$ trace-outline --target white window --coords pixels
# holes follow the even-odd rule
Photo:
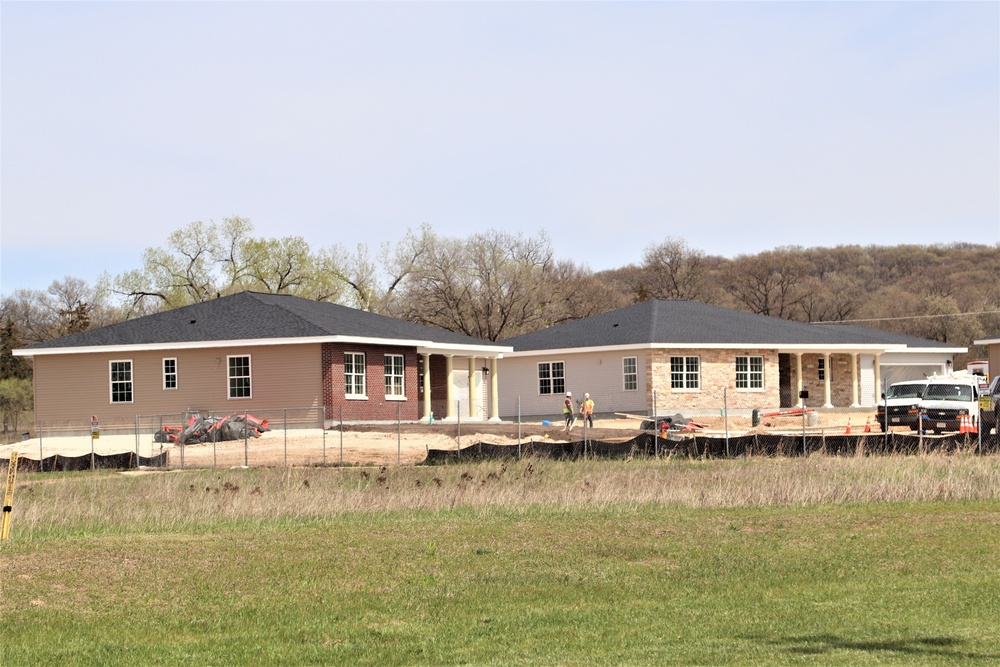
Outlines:
[[[565,373],[564,362],[539,362],[538,367],[539,395],[544,395],[561,394],[565,392]]]
[[[696,356],[671,356],[671,389],[700,389],[700,359]]]
[[[818,376],[818,380],[823,381],[825,380],[826,369],[825,358],[820,356],[817,361]]]
[[[132,364],[131,360],[110,361],[110,393],[111,403],[133,403],[133,385]]]
[[[736,389],[762,389],[764,385],[763,356],[736,356]]]
[[[250,356],[228,356],[228,384],[229,386],[228,395],[230,399],[247,398],[252,398],[251,385],[251,360]]]
[[[177,362],[176,358],[163,358],[163,389],[177,389],[178,385],[177,366]]]
[[[365,372],[365,353],[358,353],[346,352],[344,358],[345,390],[345,395],[349,397],[366,397]]]
[[[386,354],[384,358],[385,390],[386,397],[404,397],[404,355]]]
[[[626,391],[636,391],[638,388],[637,357],[625,357],[623,360],[623,389]]]

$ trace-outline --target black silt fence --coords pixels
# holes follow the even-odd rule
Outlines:
[[[473,444],[458,450],[429,450],[423,464],[433,465],[486,460],[517,458],[520,451],[522,457],[536,457],[557,460],[572,460],[588,457],[613,459],[618,458],[665,456],[680,456],[692,458],[730,458],[754,456],[800,456],[820,453],[832,456],[873,456],[914,455],[922,453],[953,453],[958,452],[992,454],[1000,453],[1000,435],[983,435],[981,443],[974,434],[960,434],[930,438],[906,434],[844,435],[825,436],[815,435],[799,436],[754,434],[727,438],[691,437],[677,438],[656,438],[651,434],[645,433],[623,442],[608,442],[595,440],[571,442],[560,443],[531,441],[517,445]]]
[[[92,458],[90,454],[75,456],[64,456],[56,455],[39,460],[18,457],[17,464],[18,472],[57,472],[91,470]],[[105,455],[97,454],[93,455],[93,469],[133,469],[139,467],[164,467],[168,461],[167,452],[150,457],[136,456],[134,452]],[[9,459],[0,459],[0,465],[5,467],[9,465]]]

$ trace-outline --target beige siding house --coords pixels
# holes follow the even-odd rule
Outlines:
[[[672,413],[700,414],[759,408],[789,408],[804,404],[810,407],[874,407],[887,383],[947,371],[955,355],[967,349],[851,325],[799,323],[691,301],[658,299],[501,341],[514,349],[500,360],[500,416],[559,416],[566,391],[578,402],[589,392],[599,413],[661,414]]]
[[[33,357],[36,422],[70,427],[97,417],[103,425],[129,425],[138,417],[195,411],[256,412],[294,408],[300,418],[328,424],[342,417],[352,421],[430,420],[433,411],[439,420],[498,420],[498,360],[510,347],[333,304],[317,302],[292,296],[245,292],[28,346],[13,353]]]

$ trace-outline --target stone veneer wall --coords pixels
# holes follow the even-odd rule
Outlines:
[[[722,389],[726,388],[729,409],[745,409],[757,407],[776,407],[780,404],[779,388],[778,353],[773,350],[754,349],[732,350],[677,350],[657,349],[650,352],[650,362],[647,366],[647,386],[656,391],[657,413],[681,412],[695,410],[721,410],[725,403]],[[701,390],[671,390],[670,356],[699,356]],[[736,356],[762,356],[764,363],[764,388],[757,390],[736,389],[735,360]]]
[[[831,354],[829,362],[829,368],[831,384],[831,404],[836,407],[849,407],[853,401],[851,364],[854,358],[849,354]],[[819,379],[819,366],[818,362],[822,355],[816,354],[802,354],[803,388],[809,392],[809,397],[806,401],[807,406],[814,407],[819,407],[823,405],[825,398],[825,381]],[[796,383],[795,372],[795,356],[791,355],[792,366],[792,382]],[[858,368],[858,377],[860,383],[860,367]],[[857,361],[860,366],[860,354]]]

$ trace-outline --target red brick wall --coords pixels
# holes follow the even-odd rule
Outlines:
[[[327,409],[327,419],[338,420],[342,413],[344,421],[391,421],[397,419],[397,413],[402,420],[412,421],[420,418],[421,397],[418,393],[418,355],[415,348],[409,347],[324,343],[322,347],[323,399]],[[345,352],[365,353],[365,378],[367,399],[345,398],[344,361]],[[385,394],[384,354],[402,354],[404,358],[404,388],[405,400],[387,400]]]

